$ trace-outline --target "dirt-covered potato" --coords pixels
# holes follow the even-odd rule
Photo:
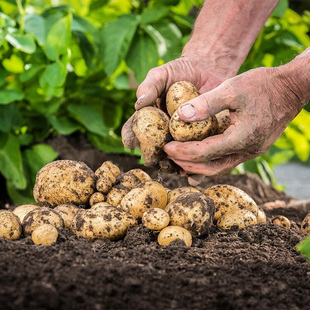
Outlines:
[[[96,184],[96,190],[104,194],[108,193],[108,192],[113,186],[116,182],[117,181],[117,177],[110,171],[105,171],[104,175],[97,179]]]
[[[291,223],[289,219],[287,217],[280,215],[276,216],[271,219],[271,221],[273,224],[287,228],[290,228],[291,227]]]
[[[109,208],[113,206],[107,202],[100,202],[95,204],[91,207],[91,210],[96,210],[100,211],[103,208]]]
[[[128,171],[128,172],[133,174],[138,177],[141,183],[143,182],[150,181],[152,180],[149,174],[144,171],[141,169],[135,168],[137,169],[132,169]]]
[[[117,166],[110,161],[106,161],[102,163],[102,164],[95,172],[96,177],[99,179],[102,177],[104,177],[106,172],[108,171],[112,173],[116,178],[121,174],[121,172],[118,166]]]
[[[36,245],[40,245],[49,246],[57,242],[58,234],[58,232],[54,225],[48,224],[44,224],[40,226],[39,226],[32,232],[31,237],[33,241]]]
[[[261,207],[258,207],[258,211],[257,220],[258,223],[266,223],[267,219],[266,215],[264,211]]]
[[[82,209],[74,205],[68,204],[62,204],[53,209],[59,213],[62,218],[64,221],[64,227],[66,228],[70,228],[71,223],[76,214]]]
[[[185,187],[180,187],[169,191],[167,195],[168,200],[167,202],[168,204],[182,194],[190,192],[199,192],[199,190],[193,187],[189,186],[183,186]]]
[[[148,106],[150,107],[145,107],[137,111],[133,120],[133,131],[140,144],[140,148],[145,159],[145,166],[155,166],[161,160],[165,153],[162,150],[165,144],[171,140],[171,136],[169,132],[169,117],[161,110],[157,108]]]
[[[173,84],[169,87],[168,91],[166,94],[166,105],[167,111],[170,116],[172,116],[175,111],[184,103],[193,99],[199,96],[200,94],[197,88],[191,83],[187,81],[178,81]]]
[[[165,209],[168,213],[170,217],[170,225],[175,226],[180,226],[190,231],[193,237],[202,236],[208,233],[211,226],[212,226],[214,215],[214,203],[212,199],[207,197],[203,193],[199,192],[189,192],[181,195],[167,205]]]
[[[94,209],[92,208],[83,212],[77,214],[72,223],[72,231],[74,231],[77,236],[81,236],[90,240],[99,239],[105,239],[116,240],[122,238],[126,233],[128,228],[138,224],[135,218],[126,212],[118,209],[112,206],[106,206],[106,207]]]
[[[21,222],[22,222],[25,216],[31,211],[36,208],[38,208],[38,206],[34,204],[23,204],[23,205],[16,206],[12,212],[19,217],[20,221]]]
[[[97,203],[100,202],[104,202],[106,200],[106,196],[103,193],[99,192],[94,192],[91,196],[89,200],[89,205],[92,206]]]
[[[46,165],[39,171],[36,177],[36,181],[33,192],[34,198],[39,206],[55,208],[58,205],[63,204],[86,205],[88,202],[90,197],[95,191],[96,178],[95,174],[85,163],[71,160],[57,160]]]
[[[125,187],[130,190],[134,188],[141,183],[141,181],[139,177],[133,173],[129,171],[123,174],[119,177],[119,185]]]
[[[22,233],[22,226],[18,216],[16,215],[12,212],[8,210],[0,210],[0,237],[4,237],[6,239],[11,240],[15,240],[19,239]]]
[[[192,236],[190,232],[186,229],[182,227],[178,226],[167,226],[161,230],[158,236],[158,243],[163,246],[167,246],[172,242],[178,239],[182,241],[183,241],[186,246],[190,247],[192,243]]]
[[[230,113],[228,109],[226,109],[216,114],[215,116],[217,119],[218,125],[216,134],[222,134],[231,124]]]
[[[215,116],[211,116],[204,120],[191,122],[185,122],[181,120],[176,110],[172,116],[169,122],[169,130],[174,140],[183,142],[188,141],[200,141],[212,135],[216,134],[218,125],[217,120]]]
[[[151,208],[144,212],[143,216],[142,217],[142,224],[147,228],[151,230],[158,231],[169,225],[170,219],[169,215],[164,209],[158,208]]]
[[[119,185],[114,186],[109,192],[107,195],[107,203],[108,203],[116,207],[117,206],[118,206],[123,198],[130,190],[127,188],[119,184]]]
[[[26,237],[30,237],[33,231],[38,227],[44,224],[50,224],[56,227],[64,227],[64,221],[60,214],[56,211],[50,208],[44,207],[40,207],[42,208],[37,208],[29,212],[25,217],[22,223],[24,234]]]
[[[215,211],[214,220],[216,221],[225,213],[230,211],[235,208],[244,209],[250,211],[257,217],[258,215],[258,207],[254,200],[246,193],[240,189],[231,185],[225,184],[220,184],[207,188],[204,192],[204,194],[214,200],[215,207]]]
[[[301,231],[303,234],[310,235],[310,213],[308,214],[307,214],[305,218],[303,220],[301,224]]]
[[[227,212],[220,217],[217,222],[217,226],[224,229],[228,230],[233,229],[240,229],[245,228],[250,225],[254,225],[257,224],[257,217],[251,212],[245,209],[241,209],[235,208],[228,212]]]
[[[133,189],[126,195],[125,195],[120,204],[121,208],[128,212],[136,218],[142,218],[143,213],[150,208],[159,208],[164,209],[167,204],[167,194],[165,188],[159,183],[155,181],[148,181],[143,183],[142,183]]]

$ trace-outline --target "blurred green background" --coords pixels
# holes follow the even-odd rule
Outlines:
[[[6,181],[6,189],[15,205],[32,201],[32,190],[37,171],[47,163],[57,158],[57,153],[45,142],[47,138],[57,135],[70,135],[77,132],[83,133],[95,147],[107,153],[123,153],[139,155],[139,150],[131,151],[123,147],[120,135],[121,127],[133,112],[136,88],[151,68],[177,58],[188,39],[195,19],[203,0],[160,0],[154,1],[118,0],[0,0],[0,172]],[[309,1],[281,1],[259,35],[240,71],[262,66],[276,66],[288,62],[310,45],[309,30],[310,22]],[[307,106],[289,126],[281,137],[265,155],[238,166],[233,173],[255,172],[268,184],[278,185],[272,168],[293,159],[309,164],[310,140],[310,115]]]

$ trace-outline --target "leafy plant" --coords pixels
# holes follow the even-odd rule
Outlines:
[[[296,247],[297,251],[304,255],[310,262],[310,237],[307,237],[298,244],[297,245]]]

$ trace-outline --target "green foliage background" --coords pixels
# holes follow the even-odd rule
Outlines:
[[[78,131],[83,133],[96,148],[108,153],[122,153],[139,154],[139,151],[131,151],[124,148],[121,142],[120,131],[123,124],[133,112],[136,87],[144,78],[148,70],[178,57],[189,36],[196,16],[203,0],[154,0],[150,1],[122,0],[0,0],[0,172],[6,180],[7,190],[15,205],[32,201],[32,189],[37,171],[45,164],[57,158],[58,154],[48,145],[44,143],[48,137],[59,134],[68,135]],[[260,66],[276,66],[287,62],[310,45],[309,31],[310,21],[310,13],[305,11],[300,15],[288,7],[287,0],[281,1],[257,39],[240,72]],[[273,165],[282,163],[295,157],[304,162],[308,162],[310,147],[310,115],[305,109],[292,123],[267,154],[239,166],[234,172],[251,171],[257,173],[268,183],[276,184],[272,169]]]

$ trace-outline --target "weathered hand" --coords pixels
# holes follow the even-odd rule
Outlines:
[[[285,70],[278,68],[260,68],[252,70],[227,80],[216,88],[182,105],[178,110],[180,118],[190,122],[204,119],[225,109],[230,109],[231,125],[223,134],[209,137],[199,142],[170,142],[163,148],[170,159],[183,168],[185,172],[202,174],[210,176],[230,171],[239,164],[262,154],[277,140],[291,120],[300,112],[302,105],[298,96],[289,83],[290,79],[285,77]]]

